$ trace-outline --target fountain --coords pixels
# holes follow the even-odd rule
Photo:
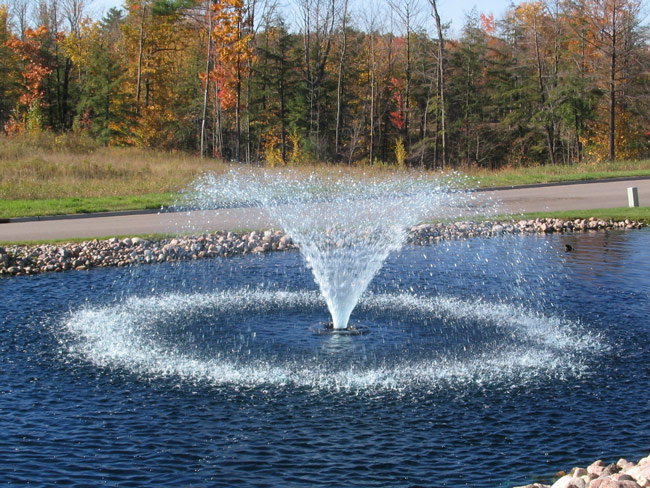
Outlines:
[[[550,473],[600,457],[637,459],[647,454],[650,414],[643,386],[648,380],[650,271],[647,255],[650,231],[519,236],[502,235],[421,246],[403,245],[409,225],[432,215],[453,217],[475,203],[470,194],[451,190],[444,182],[400,179],[381,182],[259,174],[239,171],[220,177],[203,177],[192,190],[191,203],[227,212],[229,207],[262,206],[289,232],[303,252],[281,252],[141,266],[41,274],[0,280],[0,452],[0,478],[16,485],[205,486],[435,486],[510,487],[550,479]],[[333,333],[313,334],[310,327],[331,320]],[[350,325],[369,334],[352,337]]]
[[[409,228],[427,218],[456,216],[460,208],[465,209],[470,194],[453,189],[460,179],[457,175],[440,178],[427,178],[420,176],[391,177],[380,180],[373,178],[354,179],[343,175],[325,177],[309,174],[253,172],[239,170],[220,177],[208,175],[198,180],[190,194],[189,203],[200,208],[227,208],[233,205],[249,205],[262,207],[293,238],[311,271],[331,314],[331,321],[314,330],[319,333],[333,333],[357,335],[367,330],[349,324],[349,318],[359,299],[390,253],[399,250],[406,240]]]
[[[544,375],[581,374],[584,354],[599,347],[597,337],[582,332],[579,324],[540,312],[539,287],[517,247],[501,239],[502,250],[473,248],[484,241],[476,240],[465,257],[441,244],[423,253],[416,247],[403,248],[411,226],[431,217],[450,218],[466,213],[494,211],[494,207],[477,201],[473,193],[454,189],[460,182],[456,175],[442,179],[417,177],[358,178],[238,169],[220,176],[206,175],[197,180],[181,200],[186,209],[220,214],[245,208],[266,210],[275,225],[282,227],[300,248],[300,253],[276,253],[266,256],[247,256],[201,263],[173,278],[173,270],[163,268],[164,278],[150,270],[142,271],[146,285],[136,287],[152,293],[130,293],[109,307],[88,307],[75,311],[64,326],[73,350],[102,367],[123,368],[148,376],[172,375],[181,378],[202,378],[218,384],[311,386],[321,390],[371,388],[405,390],[418,383],[437,387],[445,383],[498,382]],[[463,264],[474,273],[488,262],[501,268],[493,285],[471,288],[477,283],[484,283],[485,276],[457,274],[456,267]],[[460,289],[473,289],[468,296],[448,297],[441,278],[458,280]],[[453,268],[445,271],[439,260],[453,263]],[[364,336],[363,340],[345,340],[346,336]],[[356,308],[359,312],[351,324],[349,319]],[[189,219],[190,231],[200,232]],[[192,282],[201,284],[194,290],[188,285]],[[173,283],[167,290],[161,283]],[[404,259],[408,265],[396,265]]]

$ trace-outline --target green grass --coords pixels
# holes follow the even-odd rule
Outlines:
[[[543,183],[554,183],[574,181],[583,181],[613,178],[628,178],[650,176],[650,160],[643,160],[639,161],[630,161],[608,162],[574,165],[549,165],[515,168],[507,168],[496,171],[488,171],[468,170],[469,182],[475,186],[486,187],[513,186]]]
[[[123,196],[84,198],[73,197],[54,199],[28,199],[6,200],[0,200],[0,218],[5,219],[20,217],[45,216],[131,210],[158,209],[172,205],[175,197],[171,194],[147,194],[145,195]]]
[[[623,207],[619,208],[614,208],[587,210],[526,213],[523,217],[519,216],[511,216],[514,220],[544,218],[557,218],[567,220],[572,220],[592,217],[604,220],[624,221],[628,219],[642,222],[646,224],[650,224],[650,207]]]

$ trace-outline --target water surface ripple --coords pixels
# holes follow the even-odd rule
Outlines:
[[[603,457],[609,461],[648,454],[650,407],[644,387],[650,377],[649,352],[650,266],[647,257],[650,231],[459,241],[428,247],[409,247],[390,257],[351,316],[351,322],[369,327],[371,333],[359,338],[321,337],[308,330],[329,313],[298,253],[291,253],[127,269],[106,269],[0,280],[0,381],[0,481],[9,486],[211,486],[444,486],[507,487],[547,478],[556,471]],[[568,242],[576,251],[564,253]]]

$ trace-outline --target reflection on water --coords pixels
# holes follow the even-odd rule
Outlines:
[[[647,231],[639,232],[593,232],[582,235],[566,236],[561,237],[561,243],[569,244],[573,247],[573,252],[567,252],[565,258],[567,267],[583,279],[598,280],[601,286],[624,287],[630,286],[638,291],[650,292],[650,248],[645,238]]]

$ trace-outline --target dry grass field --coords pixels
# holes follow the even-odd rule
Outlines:
[[[205,159],[183,152],[166,152],[128,147],[105,147],[86,137],[72,133],[57,136],[46,131],[17,138],[0,137],[0,218],[150,208],[174,204],[176,193],[184,189],[199,176],[207,172],[220,173],[228,171],[235,163],[227,163],[212,159]],[[489,171],[478,168],[457,168],[464,176],[460,181],[469,187],[481,186],[485,187],[600,178],[650,176],[650,160],[555,166],[543,165],[519,168],[505,168],[498,171]],[[419,169],[399,170],[390,165],[358,166],[324,164],[293,166],[293,172],[308,174],[312,173],[382,178],[406,171],[412,174],[423,174]],[[425,172],[433,177],[441,173]]]

